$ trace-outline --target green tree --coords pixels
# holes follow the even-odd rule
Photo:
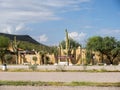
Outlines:
[[[96,36],[89,38],[86,46],[87,50],[96,51],[101,53],[102,55],[102,63],[103,61],[103,55],[107,55],[106,56],[109,61],[111,65],[112,64],[114,63],[114,59],[120,54],[120,41],[118,41],[113,37],[105,37]]]
[[[103,38],[99,36],[94,36],[90,38],[89,38],[86,46],[87,50],[99,51],[102,52],[103,48],[102,50],[102,46]]]
[[[21,41],[19,45],[19,48],[21,48],[25,50],[31,50],[36,49],[37,50],[39,46],[36,45],[28,42],[22,41]]]
[[[78,42],[71,38],[69,38],[69,48],[76,48],[80,46],[82,45],[78,43]],[[64,39],[60,44],[64,50],[66,47],[66,41]]]
[[[103,46],[104,48],[103,43],[103,38],[99,36],[94,36],[88,39],[86,47],[87,51],[86,56],[87,62],[89,62],[89,64],[92,60],[92,64],[94,64],[94,60],[92,56],[93,56],[92,52],[95,51],[97,51],[101,53],[102,61],[103,64],[103,51],[104,53]]]
[[[34,57],[32,58],[35,63],[36,66],[37,57],[36,56],[32,56]]]
[[[36,65],[37,57],[35,56],[33,56],[32,59],[35,63],[33,65],[31,64],[29,65],[29,69],[32,69],[34,72],[37,68],[37,63]]]
[[[86,55],[86,64],[90,64],[92,56],[91,51],[87,50]]]
[[[55,61],[55,63],[58,63],[58,56],[60,53],[59,54],[60,49],[59,51],[60,47],[58,49],[58,46],[52,46],[51,49],[51,53],[55,54],[54,55]]]
[[[71,38],[68,38],[68,33],[66,29],[66,40],[63,40],[60,44],[59,46],[61,50],[61,46],[64,50],[65,49],[67,50],[63,53],[68,57],[69,57],[73,56],[71,55],[71,51],[74,50],[75,52],[75,49],[79,47],[80,46],[81,46],[78,42]],[[66,58],[67,62],[68,66],[69,64],[69,60],[71,59]],[[74,52],[74,54],[75,54],[75,53]]]
[[[10,39],[4,36],[0,36],[0,48],[7,48],[10,42]]]
[[[5,55],[10,42],[10,39],[4,36],[0,36],[0,58],[2,62],[2,64],[5,62],[4,57]]]
[[[11,61],[9,60],[12,60],[12,55],[10,54],[6,54],[5,56],[5,60],[7,64]]]
[[[117,58],[120,54],[120,41],[118,41],[113,37],[106,37],[104,38],[103,39],[103,46],[104,44],[103,51],[104,49],[103,54],[104,54],[108,57],[107,58],[110,62],[110,64],[113,64],[116,57]]]

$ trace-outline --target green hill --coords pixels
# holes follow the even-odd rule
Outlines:
[[[16,35],[12,34],[0,33],[0,36],[4,36],[9,38],[9,39],[13,41],[15,36],[16,36],[16,40],[19,41],[20,41],[19,48],[21,48],[27,50],[32,50],[33,49],[44,52],[50,52],[51,48],[51,47],[48,46],[38,42],[28,35]]]
[[[10,38],[10,40],[14,40],[15,35],[17,37],[15,38],[19,41],[25,41],[31,43],[36,44],[40,45],[38,44],[44,45],[38,42],[28,35],[16,35],[3,33],[0,33],[0,36],[4,36]]]

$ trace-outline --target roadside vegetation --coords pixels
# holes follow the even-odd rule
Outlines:
[[[96,64],[94,59],[95,53],[93,52],[98,52],[100,57],[102,58],[100,58],[101,62],[99,63],[105,63],[110,65],[110,64],[114,65],[118,65],[120,61],[120,41],[116,40],[114,37],[110,37],[106,36],[107,37],[96,36],[92,36],[94,37],[90,37],[87,41],[86,47],[87,51],[87,56],[86,54],[87,58],[87,61],[88,65],[91,61],[89,60],[92,60],[92,65],[95,65]]]
[[[76,82],[78,81],[70,82],[48,82],[34,81],[0,81],[0,86],[6,85],[9,86],[89,86],[104,87],[120,87],[120,82],[114,82],[116,83],[108,82],[99,82],[101,83],[97,82]]]
[[[102,69],[96,70],[98,69],[86,70],[66,70],[62,68],[61,70],[61,68],[53,70],[46,70],[48,69],[43,70],[37,69],[36,66],[34,68],[34,64],[33,66],[29,66],[29,69],[8,69],[5,71],[4,71],[1,69],[0,68],[0,72],[89,72],[93,73],[102,72],[100,73],[105,72],[120,72],[119,70],[110,70]]]

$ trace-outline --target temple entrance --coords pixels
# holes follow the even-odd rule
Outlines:
[[[70,57],[68,56],[58,56],[58,61],[59,59],[58,64],[59,65],[72,65],[70,62]]]

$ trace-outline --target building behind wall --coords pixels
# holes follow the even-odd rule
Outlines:
[[[61,54],[56,57],[54,54],[48,54],[50,53],[45,54],[44,57],[38,52],[34,51],[27,51],[20,49],[18,52],[18,64],[34,64],[33,57],[36,56],[37,58],[37,62],[35,62],[39,65],[48,64],[52,64],[52,65],[56,64],[60,64],[60,63],[64,62],[68,63],[66,59],[66,53],[65,55],[66,50],[64,49],[62,49],[58,52],[62,52],[58,54]],[[79,47],[76,49],[72,49],[71,52],[70,56],[68,57],[69,61],[69,64],[72,65],[82,65],[87,63],[86,58],[86,49]],[[94,60],[95,64],[99,63],[101,62],[101,58],[98,52],[93,52],[94,54]],[[12,56],[14,57],[11,63],[9,64],[15,64],[15,54]],[[91,61],[92,63],[92,59],[91,57]],[[11,51],[13,50],[11,49],[10,49]],[[56,60],[57,57],[57,62]]]

